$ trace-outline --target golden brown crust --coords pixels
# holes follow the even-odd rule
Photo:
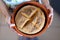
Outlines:
[[[28,6],[25,6],[19,10],[17,14],[15,19],[16,23],[18,29],[23,32],[29,34],[34,34],[40,31],[40,29],[41,31],[44,26],[45,20],[45,16],[43,11],[39,8],[31,5],[26,5]]]

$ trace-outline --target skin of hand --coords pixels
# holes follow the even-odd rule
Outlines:
[[[2,0],[0,0],[0,9],[1,13],[5,16],[6,20],[7,23],[10,24],[10,17],[9,12],[6,6]]]

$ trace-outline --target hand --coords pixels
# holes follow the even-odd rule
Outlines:
[[[49,6],[46,8],[50,10],[49,17],[51,17],[51,20],[49,26],[51,25],[53,18],[53,8],[50,6]]]
[[[50,6],[49,6],[46,8],[50,10],[49,16],[50,18],[52,14],[53,17],[53,8]]]
[[[10,13],[7,8],[3,1],[1,0],[0,1],[0,10],[1,12],[5,17],[7,23],[10,24],[10,17],[9,13]],[[3,8],[2,9],[2,7],[3,7]]]

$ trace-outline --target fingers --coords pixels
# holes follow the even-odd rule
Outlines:
[[[51,7],[49,8],[50,12],[49,16],[50,18],[53,14],[53,8]]]

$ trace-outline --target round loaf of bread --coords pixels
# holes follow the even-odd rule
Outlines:
[[[34,34],[40,32],[44,26],[45,22],[45,16],[43,11],[38,7],[32,5],[29,5],[22,7],[17,13],[15,17],[15,22],[18,29],[20,31],[27,34]]]

